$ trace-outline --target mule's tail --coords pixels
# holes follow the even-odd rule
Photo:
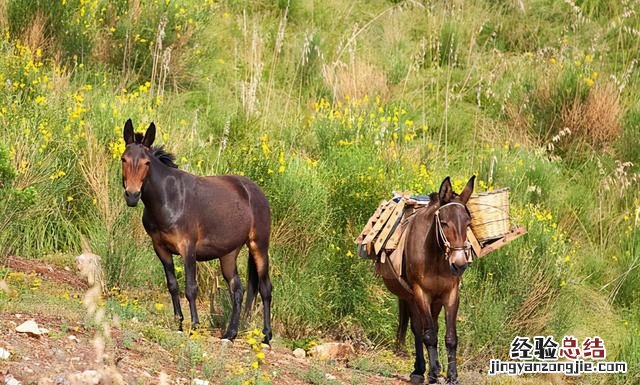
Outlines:
[[[395,349],[397,355],[405,356],[407,354],[405,344],[408,325],[410,319],[409,308],[407,301],[398,298],[398,321],[399,321],[396,333],[396,345]]]
[[[256,264],[254,257],[250,251],[249,253],[248,263],[247,282],[247,287],[244,317],[245,320],[248,320],[250,316],[254,301],[257,295],[258,288],[259,282],[259,277]]]

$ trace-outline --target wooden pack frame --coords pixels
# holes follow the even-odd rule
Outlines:
[[[418,200],[411,198],[407,193],[394,193],[394,198],[388,201],[382,201],[355,241],[358,246],[358,253],[361,257],[376,260],[376,272],[384,278],[397,280],[410,294],[410,289],[402,278],[403,266],[403,256],[406,232],[416,213],[424,208],[429,204],[429,200]],[[500,248],[527,233],[525,228],[520,226],[513,229],[501,238],[483,242],[478,241],[470,227],[467,231],[467,238],[471,244],[474,256],[480,258]]]

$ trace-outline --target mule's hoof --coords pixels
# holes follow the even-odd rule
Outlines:
[[[460,383],[457,378],[455,379],[447,379],[446,384],[451,385],[460,385]]]
[[[416,385],[420,385],[424,383],[425,379],[424,375],[412,374],[410,376],[410,383]]]
[[[221,339],[226,340],[224,339],[232,341],[236,338],[237,334],[237,331],[231,330],[227,330],[221,338]]]

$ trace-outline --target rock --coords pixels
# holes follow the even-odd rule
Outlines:
[[[19,381],[12,376],[11,374],[7,374],[5,377],[4,382],[5,380],[5,385],[21,385],[20,381]]]
[[[326,373],[325,376],[326,379],[330,381],[336,380],[336,376],[332,375],[333,374]]]
[[[64,362],[66,359],[67,358],[65,353],[63,350],[59,349],[53,349],[53,355],[56,360],[60,362]]]
[[[306,357],[306,353],[304,349],[298,348],[296,348],[293,352],[294,357],[301,359],[305,358]]]
[[[3,348],[0,348],[0,359],[3,360],[8,360],[11,355],[8,351]]]
[[[193,378],[193,385],[209,385],[209,381],[205,380],[203,380],[195,378],[194,380]]]
[[[223,347],[229,347],[233,345],[233,342],[231,340],[227,339],[221,339],[221,343]]]
[[[70,341],[79,342],[77,337],[73,335],[70,335],[66,338]]]
[[[31,334],[29,335],[39,336],[48,333],[48,330],[44,328],[39,327],[35,321],[35,320],[31,319],[31,320],[26,321],[17,327],[16,330],[17,332]]]
[[[37,381],[36,385],[58,385],[54,380],[54,379],[46,377],[40,377]]]
[[[310,354],[314,357],[320,360],[342,360],[355,353],[355,351],[352,345],[345,343],[332,342],[330,343],[325,343],[314,347],[310,350]]]
[[[63,374],[58,374],[53,380],[55,385],[70,385],[69,381],[67,380],[65,375]]]
[[[102,375],[98,371],[94,370],[86,370],[81,373],[77,373],[70,375],[68,379],[69,379],[71,383],[75,384],[90,385],[98,385],[102,379]]]

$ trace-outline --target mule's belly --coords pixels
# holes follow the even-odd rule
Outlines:
[[[399,298],[403,300],[409,300],[413,298],[413,296],[412,295],[408,295],[407,292],[397,280],[393,279],[384,279],[383,277],[383,281],[388,290]]]

